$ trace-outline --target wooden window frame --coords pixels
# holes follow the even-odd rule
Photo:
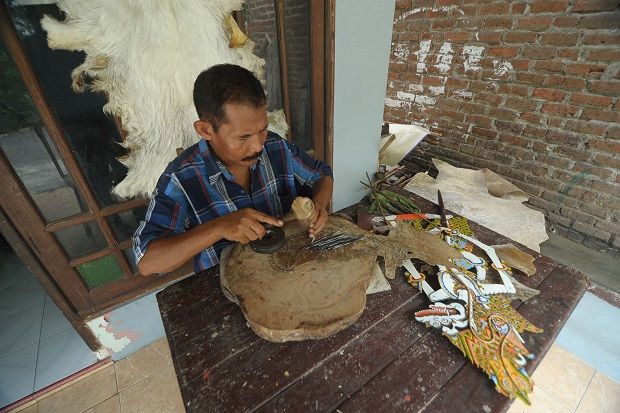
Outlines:
[[[130,239],[118,241],[107,219],[112,215],[128,211],[147,204],[148,199],[132,199],[107,207],[101,206],[71,149],[59,120],[52,109],[12,23],[6,3],[0,4],[0,35],[21,76],[25,86],[40,116],[43,125],[47,130],[88,209],[86,212],[51,222],[45,222],[38,209],[12,168],[7,158],[0,151],[0,174],[3,178],[0,187],[4,196],[0,204],[1,232],[19,256],[34,273],[49,294],[92,349],[97,351],[96,342],[84,324],[86,320],[192,274],[189,263],[173,273],[145,277],[133,272],[122,250],[132,247]],[[310,1],[311,59],[313,70],[311,77],[311,101],[314,112],[312,119],[312,143],[315,157],[331,163],[333,104],[333,44],[334,0]],[[69,258],[52,233],[56,231],[93,221],[100,228],[107,245],[105,249],[73,259]],[[88,288],[75,267],[107,255],[115,256],[122,272],[122,278],[96,288]],[[120,134],[124,136],[121,125],[115,118]],[[288,106],[288,95],[284,102]],[[282,0],[275,0],[277,5]]]

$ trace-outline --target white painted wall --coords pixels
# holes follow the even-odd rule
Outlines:
[[[381,124],[383,117],[395,2],[391,0],[336,0],[335,35],[334,126],[333,170],[335,182],[333,201],[333,210],[337,210],[357,202],[367,194],[364,188],[358,181],[365,180],[366,171],[371,175],[376,171],[379,148]]]

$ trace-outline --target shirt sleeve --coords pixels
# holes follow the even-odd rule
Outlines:
[[[172,235],[184,232],[188,216],[188,203],[184,192],[179,182],[173,174],[164,174],[160,178],[151,200],[144,219],[140,224],[133,237],[133,249],[137,265],[146,252],[150,243],[159,237]]]
[[[313,188],[314,183],[324,176],[333,177],[332,169],[327,163],[315,159],[302,150],[291,142],[284,140],[293,157],[293,170],[295,178],[301,185],[306,185]]]

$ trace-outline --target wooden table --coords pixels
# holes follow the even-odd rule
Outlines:
[[[288,411],[292,412],[321,411],[361,412],[387,411],[468,412],[503,412],[512,402],[495,391],[491,381],[439,333],[414,320],[413,312],[428,306],[429,300],[406,282],[402,275],[390,281],[393,290],[368,296],[366,308],[359,320],[350,327],[327,339],[276,344],[260,339],[251,331],[238,307],[226,299],[221,291],[216,270],[209,270],[179,282],[158,293],[157,298],[186,409],[190,412]],[[587,281],[584,275],[519,245],[518,246],[536,257],[537,274],[528,277],[515,270],[516,278],[523,284],[541,290],[540,295],[519,305],[519,312],[545,331],[541,334],[523,333],[526,347],[539,357],[527,364],[528,372],[533,372],[586,289]],[[503,244],[511,240],[472,222],[471,227],[479,239],[488,244]],[[436,211],[434,204],[414,196],[423,211]]]

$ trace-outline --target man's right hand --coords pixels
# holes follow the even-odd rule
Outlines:
[[[250,208],[246,208],[241,210],[230,213],[217,219],[216,225],[219,227],[222,237],[228,240],[238,242],[242,244],[246,244],[250,242],[263,237],[266,230],[262,223],[273,225],[278,227],[283,225],[282,221],[259,211]]]

